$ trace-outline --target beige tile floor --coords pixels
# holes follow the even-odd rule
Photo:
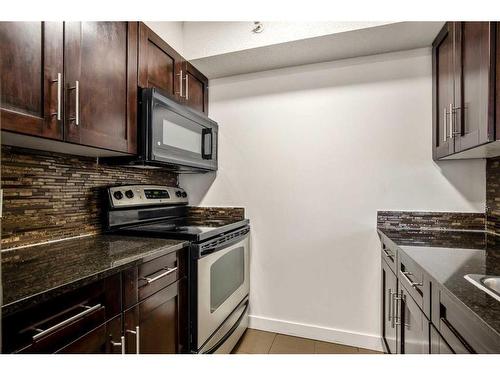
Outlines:
[[[382,353],[366,349],[325,342],[280,334],[264,331],[252,329],[248,329],[233,350],[233,354],[382,354]]]

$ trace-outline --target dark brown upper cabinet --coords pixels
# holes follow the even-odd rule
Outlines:
[[[194,66],[187,61],[185,64],[185,76],[184,80],[185,90],[184,96],[186,105],[191,108],[204,113],[208,116],[208,79],[198,70]]]
[[[140,87],[147,88],[157,88],[161,90],[172,99],[193,109],[208,115],[208,79],[161,38],[143,23],[139,23],[139,72],[138,83]]]
[[[68,143],[55,145],[37,140],[9,136],[14,145],[52,150],[58,147],[68,153],[99,154],[99,149],[133,155],[137,150],[137,58],[138,22],[10,22],[0,23],[1,73],[1,84],[2,90],[1,103],[2,129],[15,133],[65,141],[89,148],[71,148]]]
[[[454,37],[453,27],[452,23],[447,23],[438,35],[433,44],[433,121],[433,155],[435,159],[450,155],[454,152],[453,138],[450,134],[450,121],[449,115],[450,109],[453,105],[454,77],[453,53],[454,45],[453,41]]]
[[[138,26],[136,22],[65,22],[65,96],[66,102],[65,130],[66,140],[74,143],[128,153],[136,153],[137,149],[136,136],[137,128],[137,44]]]
[[[500,133],[495,130],[495,103],[496,92],[500,87],[495,88],[496,53],[496,33],[497,27],[495,22],[447,22],[433,43],[433,156],[434,160],[443,159],[480,158],[500,155],[500,147],[499,142],[492,142],[500,139]]]
[[[183,60],[180,54],[178,53],[156,34],[143,23],[139,23],[139,71],[138,82],[140,87],[147,88],[157,88],[161,90],[171,98],[177,101],[181,101],[183,97],[183,81],[184,77],[183,66]]]
[[[63,138],[62,124],[63,116],[62,109],[63,67],[63,22],[0,22],[0,54],[1,120],[2,128],[11,131],[59,140]]]

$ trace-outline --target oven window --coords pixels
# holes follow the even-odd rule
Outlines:
[[[213,312],[244,283],[244,272],[245,268],[244,259],[244,247],[239,247],[224,255],[214,263],[212,264],[210,272],[210,298],[211,312]]]

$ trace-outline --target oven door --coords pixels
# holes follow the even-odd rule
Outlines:
[[[201,347],[241,303],[249,293],[249,237],[247,233],[241,240],[227,247],[200,258],[197,262],[198,273],[197,286],[198,296],[197,315],[197,339],[198,347]]]
[[[216,123],[183,107],[162,95],[156,91],[152,91],[149,104],[151,113],[149,121],[150,133],[150,161],[160,162],[209,170],[217,170],[217,147],[218,127]]]

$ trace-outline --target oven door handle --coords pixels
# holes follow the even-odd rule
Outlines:
[[[244,240],[248,236],[250,229],[246,227],[244,233],[219,245],[216,245],[209,247],[204,248],[202,244],[191,245],[197,250],[193,254],[197,260],[198,259],[211,254],[217,252]],[[221,237],[225,236],[223,233]]]

